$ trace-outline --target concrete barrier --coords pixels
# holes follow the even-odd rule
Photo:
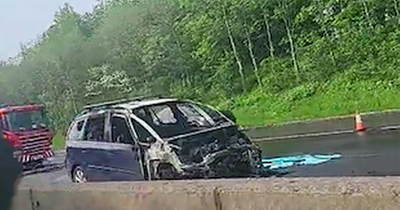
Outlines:
[[[346,209],[351,210],[366,210],[370,209],[389,210],[400,210],[400,177],[384,178],[359,178],[280,178],[256,179],[212,180],[163,182],[147,182],[97,183],[59,187],[45,187],[38,189],[20,188],[14,199],[13,210],[83,210],[94,209],[98,210],[119,209],[123,210],[127,209],[154,210],[168,209],[179,210],[237,210],[241,209],[245,210],[278,209],[289,210],[302,209],[307,210],[311,209],[334,210]]]

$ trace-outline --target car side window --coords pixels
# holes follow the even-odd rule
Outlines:
[[[201,109],[207,113],[212,119],[213,120],[216,122],[224,122],[222,123],[228,122],[227,120],[216,111],[212,109],[207,106],[203,105],[198,105]]]
[[[88,118],[86,123],[84,131],[84,135],[83,140],[92,141],[107,141],[107,139],[105,139],[104,131],[105,125],[105,115],[98,115],[100,116],[96,116]]]
[[[112,132],[112,142],[127,144],[134,144],[134,141],[130,131],[130,129],[125,118],[120,116],[112,116],[111,123],[112,129],[111,134]]]
[[[147,142],[147,138],[152,136],[152,134],[140,124],[135,120],[131,118],[131,121],[136,132],[137,133],[139,142],[147,143],[145,142]]]
[[[68,136],[68,140],[81,140],[82,138],[82,134],[83,128],[82,130],[85,121],[83,120],[78,120],[80,121],[75,121],[72,126],[69,132]]]

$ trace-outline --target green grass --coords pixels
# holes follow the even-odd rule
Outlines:
[[[59,150],[64,148],[64,137],[62,135],[58,134],[53,138],[52,146],[54,150]]]
[[[258,90],[234,99],[233,104],[233,112],[237,118],[238,124],[245,126],[253,126],[270,125],[295,120],[311,119],[349,114],[353,114],[357,111],[361,112],[376,111],[388,109],[400,108],[400,88],[390,82],[363,81],[353,82],[348,82],[341,80],[336,80],[327,84],[312,84],[301,86],[279,94],[265,94]]]

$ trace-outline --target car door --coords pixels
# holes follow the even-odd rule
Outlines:
[[[89,181],[107,181],[111,180],[112,171],[111,171],[109,166],[111,165],[109,155],[109,151],[112,149],[110,139],[108,134],[106,131],[107,126],[106,124],[108,117],[108,112],[103,112],[92,116],[88,117],[85,127],[83,138],[81,145],[82,158],[81,162],[83,162],[87,176]]]
[[[112,179],[115,181],[129,181],[144,180],[142,171],[142,167],[141,163],[139,159],[139,153],[138,146],[134,140],[133,130],[126,116],[122,114],[115,113],[111,115],[110,122],[111,133],[112,149],[109,154],[110,161],[113,172]]]
[[[73,167],[79,165],[85,168],[87,165],[82,151],[85,149],[82,145],[83,135],[84,125],[86,121],[86,118],[81,118],[76,120],[71,124],[71,125],[67,132],[65,149],[66,151],[65,162],[67,170],[70,172],[72,171]]]

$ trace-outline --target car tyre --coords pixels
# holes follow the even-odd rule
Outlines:
[[[86,174],[83,169],[82,167],[78,166],[76,167],[75,168],[72,173],[72,181],[75,183],[85,183],[87,182],[87,178]]]
[[[172,165],[168,164],[163,164],[159,165],[157,170],[158,172],[159,179],[166,180],[171,180],[175,179],[177,175],[175,170]]]
[[[148,171],[148,181],[161,180],[171,180],[175,179],[177,174],[172,165],[168,164],[161,164],[157,161],[150,161]]]

